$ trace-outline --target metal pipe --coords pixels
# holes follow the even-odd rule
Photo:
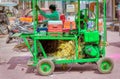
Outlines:
[[[77,26],[78,30],[78,34],[80,34],[80,29],[81,31],[80,26],[80,18],[81,20],[80,15],[80,0],[78,0],[78,25]]]
[[[34,34],[38,33],[37,32],[36,30],[38,23],[38,11],[36,10],[37,0],[32,0],[32,6],[33,14],[33,18],[34,30]]]
[[[107,32],[106,25],[106,0],[104,0],[104,41],[105,43],[107,41],[106,36],[107,38],[107,34],[106,30]]]
[[[96,24],[97,30],[99,30],[98,26],[99,20],[99,0],[97,0],[96,5]]]

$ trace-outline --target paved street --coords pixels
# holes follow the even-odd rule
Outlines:
[[[98,67],[94,64],[77,65],[69,65],[69,69],[63,70],[59,67],[61,66],[56,66],[56,68],[54,74],[49,76],[41,76],[36,73],[36,70],[33,71],[32,69],[28,68],[28,66],[26,64],[31,55],[30,54],[29,52],[17,52],[13,50],[13,46],[14,47],[16,43],[14,43],[16,41],[12,41],[14,42],[10,44],[5,44],[6,36],[0,38],[0,79],[120,79],[120,37],[118,33],[119,32],[114,32],[108,31],[108,41],[110,44],[107,48],[107,57],[109,57],[113,59],[115,65],[113,70],[111,74],[99,74],[96,67]]]

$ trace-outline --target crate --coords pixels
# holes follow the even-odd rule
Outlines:
[[[76,29],[76,23],[73,21],[65,21],[64,24],[64,29],[70,29],[71,30]]]
[[[48,31],[47,27],[39,27],[38,29],[37,27],[37,32],[38,32],[40,36],[46,36],[47,34],[47,29]]]
[[[62,25],[58,24],[59,25],[49,25],[48,30],[48,32],[63,32]]]
[[[63,26],[62,21],[49,21],[48,24],[48,32],[63,32]]]
[[[84,35],[84,41],[89,43],[94,42],[99,42],[100,37],[99,36],[99,32],[97,31],[92,31],[90,32],[85,32]]]
[[[70,23],[72,22],[69,21],[65,21],[64,24],[64,29],[70,29]]]
[[[45,31],[40,31],[39,34],[41,36],[46,36],[47,34],[47,32]]]

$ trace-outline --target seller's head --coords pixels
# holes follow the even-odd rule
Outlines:
[[[56,5],[52,4],[49,6],[50,11],[52,12],[56,11]]]

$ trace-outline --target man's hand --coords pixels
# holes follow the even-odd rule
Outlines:
[[[36,9],[39,10],[40,10],[39,6],[37,5],[36,4]]]
[[[40,21],[39,23],[38,21],[38,24],[42,24],[44,23]]]

